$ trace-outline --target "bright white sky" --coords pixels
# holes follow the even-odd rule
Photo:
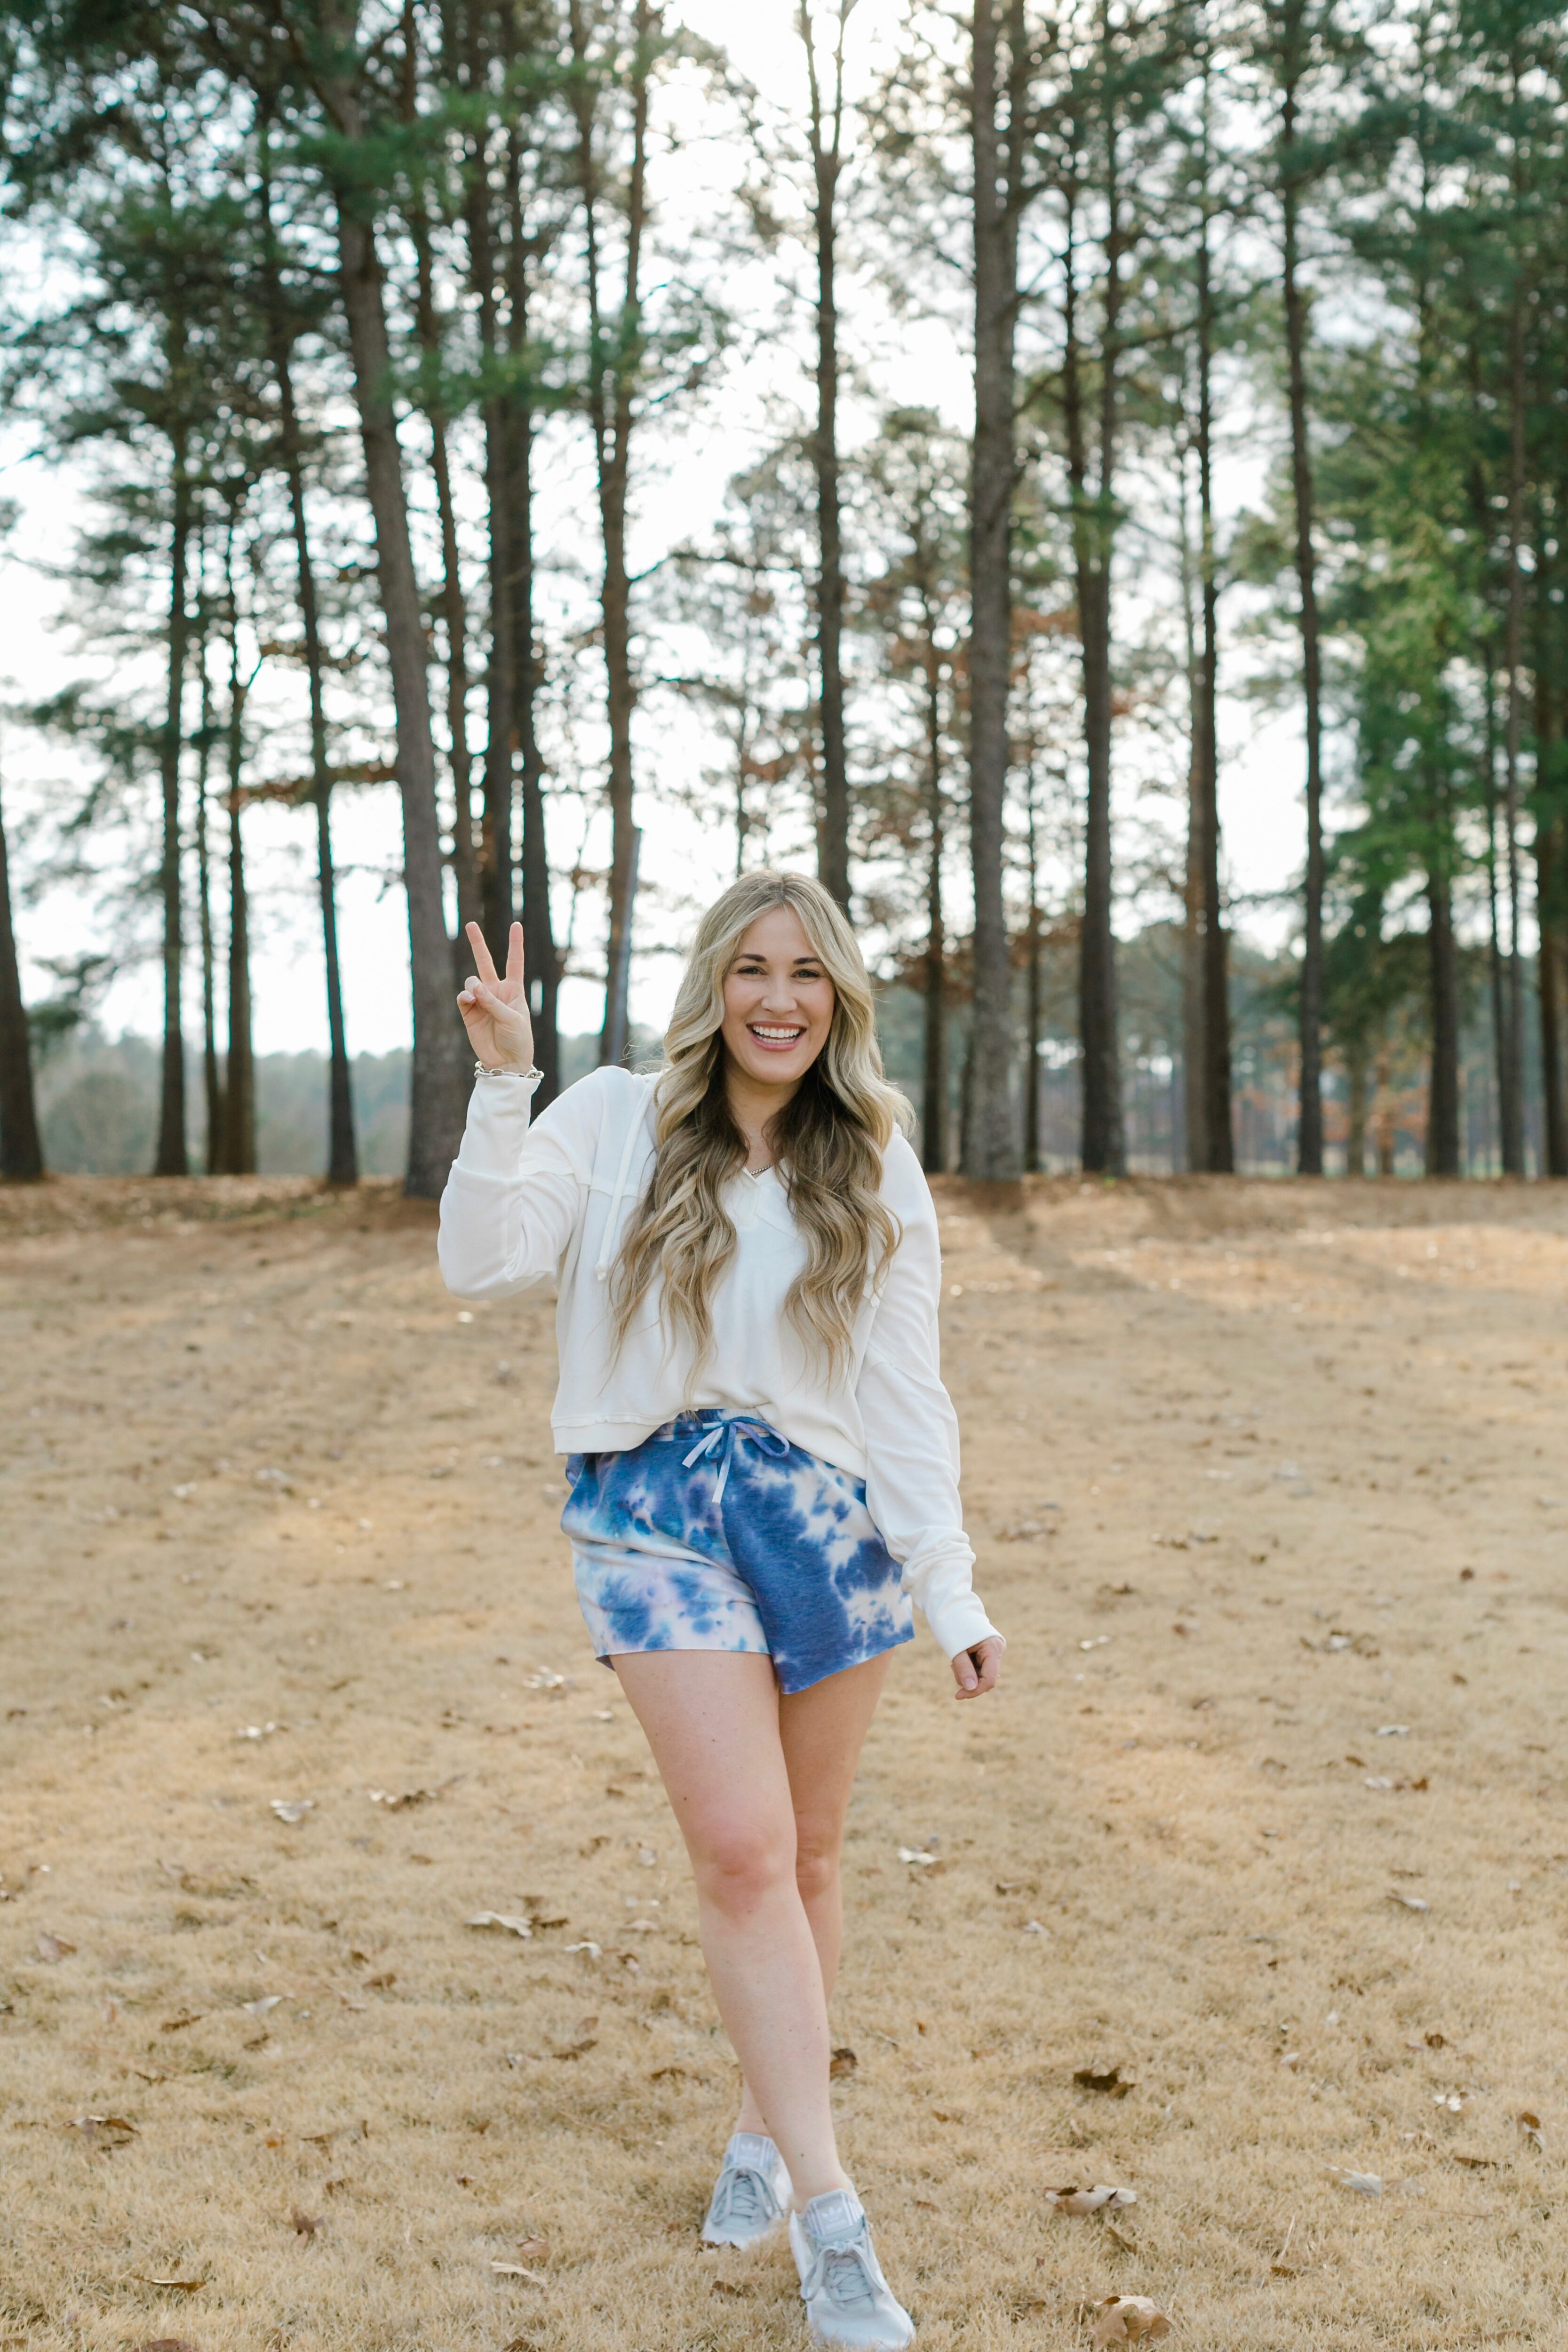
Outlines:
[[[57,625],[66,583],[49,577],[86,510],[72,470],[46,453],[30,456],[15,435],[1,446],[0,493],[19,501],[23,516],[0,573],[0,637],[8,698],[38,699],[81,672],[72,637]],[[408,1041],[405,916],[400,892],[379,877],[396,860],[399,825],[395,793],[389,789],[339,793],[334,803],[334,845],[347,873],[340,907],[351,1050],[382,1053]],[[297,813],[263,807],[247,817],[256,907],[254,989],[258,1051],[325,1047],[326,1034],[306,821]],[[745,366],[719,412],[710,399],[700,435],[664,444],[637,489],[637,533],[647,553],[700,532],[702,517],[718,514],[726,480],[754,451],[763,398],[770,388],[803,400],[807,389],[791,352],[776,344]],[[1300,746],[1290,720],[1262,722],[1246,703],[1226,705],[1222,816],[1231,884],[1239,894],[1278,891],[1301,862]],[[695,32],[727,45],[737,65],[770,97],[804,84],[792,0],[684,0],[679,13]],[[945,328],[912,321],[879,362],[885,394],[935,405],[957,426],[968,423],[967,356]],[[663,814],[645,828],[644,873],[652,887],[696,904],[730,877],[733,844],[694,822]],[[77,953],[91,945],[89,909],[80,898],[58,889],[18,914],[29,998],[49,992],[37,957]],[[26,822],[37,781],[60,772],[65,754],[10,727],[0,742],[0,774],[16,841],[13,864],[27,868]],[[158,973],[147,963],[117,981],[102,1010],[106,1027],[155,1033],[160,1020]],[[633,1018],[662,1027],[679,970],[671,954],[653,952],[634,960]],[[860,0],[850,26],[856,79],[900,20],[899,0]],[[574,543],[590,567],[594,550],[581,539],[587,476],[557,485],[557,513],[544,516],[542,535]],[[725,173],[726,158],[698,142],[680,161],[681,186],[668,201],[697,206]],[[1221,493],[1232,507],[1254,497],[1268,452],[1237,447],[1223,469]],[[563,991],[563,1026],[571,1031],[598,1027],[603,991],[577,979]],[[655,783],[661,761],[691,757],[692,742],[677,732],[644,741],[642,782]],[[1288,927],[1275,909],[1241,917],[1252,935],[1277,940]],[[1130,808],[1142,781],[1134,758],[1121,766],[1119,795]],[[557,864],[575,854],[577,842],[552,840]],[[603,854],[595,832],[587,854]]]

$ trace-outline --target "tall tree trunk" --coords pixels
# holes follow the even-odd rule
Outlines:
[[[3,814],[0,811],[0,1181],[34,1182],[44,1175],[44,1162],[35,1100],[28,1022],[21,990],[9,877],[7,847]]]
[[[245,1175],[255,1171],[255,1079],[248,951],[248,905],[243,851],[240,790],[231,772],[230,789],[226,798],[228,818],[229,927],[227,969],[227,1048],[225,1076],[222,1172]]]
[[[459,927],[481,918],[482,911],[472,818],[471,782],[472,761],[468,740],[467,620],[448,447],[448,425],[443,404],[432,399],[426,407],[443,558],[442,585],[439,604],[446,637],[447,722],[454,809],[452,862]],[[432,263],[427,234],[417,238],[419,332],[428,356],[439,365],[440,345],[430,289]],[[467,952],[459,947],[459,961]]]
[[[1564,868],[1564,817],[1561,803],[1560,682],[1554,671],[1552,637],[1555,609],[1551,594],[1552,563],[1538,554],[1535,665],[1536,814],[1533,846],[1538,939],[1538,978],[1542,1089],[1542,1173],[1550,1178],[1568,1175],[1568,1106],[1564,1097],[1563,1047],[1564,982],[1564,908],[1568,894],[1568,875]]]
[[[1489,651],[1483,688],[1485,717],[1484,738],[1485,773],[1483,801],[1486,823],[1485,865],[1489,921],[1489,975],[1493,1052],[1500,1140],[1503,1132],[1502,1098],[1508,1081],[1508,1004],[1498,882],[1498,814],[1495,705]]]
[[[509,665],[521,769],[522,925],[536,1065],[543,1075],[534,1100],[541,1109],[559,1092],[558,990],[560,967],[553,939],[542,754],[536,728],[541,670],[534,610],[534,558],[532,501],[535,424],[530,341],[530,250],[522,208],[521,136],[514,123],[509,130],[507,145],[508,286],[507,341],[510,369],[506,439],[508,499],[510,519],[507,607],[512,634]]]
[[[630,602],[626,539],[630,444],[641,352],[640,261],[647,220],[647,170],[649,88],[653,47],[662,16],[661,0],[634,0],[634,56],[628,79],[632,110],[631,147],[624,209],[626,244],[621,310],[608,335],[602,307],[601,217],[604,203],[595,138],[596,109],[584,0],[569,0],[569,29],[575,76],[572,86],[577,129],[577,168],[584,217],[589,325],[588,408],[595,438],[604,562],[601,600],[610,747],[608,793],[612,821],[612,857],[605,1014],[599,1048],[602,1064],[623,1060],[628,1042],[629,932],[636,883],[634,785],[631,727],[636,698],[630,657]]]
[[[316,818],[318,896],[321,924],[329,1034],[328,1181],[351,1186],[358,1181],[357,1143],[342,991],[330,811],[331,783],[324,700],[325,662],[321,635],[319,599],[308,530],[300,422],[292,379],[290,331],[285,310],[271,212],[267,125],[262,124],[260,184],[269,356],[279,394],[280,453],[289,496],[310,705],[312,799]]]
[[[238,506],[231,508],[225,545],[225,586],[228,630],[227,707],[225,737],[227,789],[229,908],[227,974],[227,1049],[225,1076],[223,1171],[231,1174],[247,1174],[255,1171],[255,1080],[248,940],[248,898],[245,868],[242,824],[243,725],[246,688],[241,677],[234,548]]]
[[[1086,1171],[1119,1175],[1125,1171],[1126,1148],[1121,1080],[1115,943],[1112,922],[1111,761],[1112,732],[1111,596],[1119,414],[1120,316],[1124,288],[1121,268],[1123,242],[1118,129],[1112,111],[1106,119],[1105,297],[1100,361],[1096,496],[1089,502],[1083,486],[1076,499],[1075,550],[1084,680],[1086,770],[1084,886],[1079,961],[1079,1003],[1083,1087],[1081,1159]],[[1107,6],[1100,10],[1100,50],[1106,58],[1111,38]],[[1077,471],[1084,483],[1084,457],[1080,408]],[[1075,319],[1072,332],[1075,379],[1079,367]]]
[[[1564,1097],[1563,1035],[1565,963],[1562,902],[1563,898],[1563,818],[1543,814],[1537,823],[1534,844],[1539,936],[1538,972],[1543,1110],[1543,1173],[1551,1177],[1568,1176],[1568,1107]]]
[[[414,1037],[405,1192],[414,1197],[437,1197],[462,1136],[468,1089],[452,998],[452,954],[443,904],[443,868],[421,601],[414,564],[395,409],[383,286],[371,224],[358,209],[357,191],[335,189],[342,293],[348,322],[355,394],[376,536],[378,574],[396,719],[397,768],[404,817],[405,875],[409,919]],[[360,130],[356,114],[344,127],[352,138]]]
[[[1011,660],[1011,523],[1016,469],[1016,339],[1022,79],[1026,72],[1023,0],[976,0],[973,18],[971,136],[973,165],[974,421],[970,492],[970,829],[974,919],[972,1030],[965,1066],[964,1172],[985,1181],[1016,1180],[1020,1161],[1008,1085],[1012,1058],[1011,971],[1003,886],[1005,810],[1009,765],[1008,716]],[[1007,53],[1005,71],[999,53],[1002,22],[1005,22]],[[1008,101],[1005,130],[998,121],[1004,94]]]
[[[847,18],[856,0],[837,0],[831,98],[824,104],[813,13],[804,0],[796,11],[797,28],[805,46],[809,91],[808,131],[814,179],[813,217],[817,276],[816,425],[811,449],[817,493],[819,558],[816,602],[822,754],[821,880],[842,907],[848,908],[848,803],[842,661],[842,633],[845,600],[837,422],[838,376],[837,282],[837,197],[841,169],[844,104],[844,49]]]
[[[187,572],[193,508],[186,435],[181,429],[173,441],[173,510],[171,533],[166,711],[160,749],[163,835],[160,885],[163,919],[163,1022],[158,1139],[153,1174],[182,1177],[189,1172],[185,1129],[185,1078],[182,1009],[183,941],[180,774],[184,739],[184,708],[188,645]]]
[[[1346,1156],[1346,1175],[1358,1178],[1364,1176],[1368,1108],[1369,1055],[1364,1043],[1358,1041],[1346,1049],[1348,1088],[1348,1121]]]
[[[354,1185],[359,1180],[356,1130],[341,976],[330,810],[331,778],[328,759],[323,684],[324,667],[314,571],[308,536],[301,472],[296,443],[288,467],[310,696],[312,771],[312,800],[316,817],[318,895],[322,930],[325,987],[329,1026],[329,1095],[328,1180],[335,1185]]]
[[[1458,1176],[1460,1167],[1458,1057],[1460,1019],[1458,961],[1452,916],[1451,886],[1447,871],[1435,865],[1427,875],[1431,1055],[1426,1165],[1429,1177]]]
[[[1283,285],[1295,529],[1295,560],[1300,600],[1306,758],[1306,864],[1303,908],[1304,930],[1300,1005],[1300,1093],[1297,1171],[1318,1177],[1323,1173],[1322,1068],[1324,851],[1321,808],[1321,663],[1313,536],[1314,490],[1308,425],[1305,367],[1307,309],[1299,277],[1299,205],[1303,170],[1299,132],[1299,93],[1306,65],[1306,0],[1284,0],[1281,68],[1280,189],[1283,217]]]
[[[470,278],[476,298],[485,447],[485,482],[488,531],[489,644],[486,675],[487,735],[483,776],[479,885],[481,925],[493,957],[503,960],[515,903],[513,873],[514,641],[510,607],[513,574],[512,520],[508,481],[507,415],[498,293],[500,266],[493,209],[488,123],[480,120],[470,142],[465,207]],[[465,11],[467,81],[473,99],[486,89],[490,50],[486,31],[489,11],[480,0],[468,0]]]
[[[925,892],[926,936],[923,975],[922,1166],[928,1173],[944,1172],[948,1163],[948,1065],[945,917],[943,905],[942,867],[946,826],[942,733],[941,654],[934,641],[935,620],[929,597],[922,593],[922,614],[926,733],[925,793],[927,824]]]
[[[1504,840],[1510,940],[1503,971],[1506,992],[1499,1093],[1503,1173],[1521,1178],[1525,1172],[1522,959],[1521,954],[1520,787],[1523,695],[1522,681],[1524,586],[1522,562],[1525,480],[1525,399],[1524,290],[1516,286],[1510,306],[1510,374],[1509,579],[1506,620],[1507,704],[1505,746]]]
[[[1231,1107],[1231,1066],[1228,987],[1228,950],[1220,890],[1217,783],[1217,573],[1213,498],[1213,396],[1212,375],[1214,314],[1208,215],[1207,80],[1205,69],[1204,216],[1197,259],[1198,455],[1200,525],[1199,565],[1202,625],[1194,749],[1194,798],[1196,803],[1200,930],[1205,1167],[1212,1173],[1234,1171]]]
[[[1040,1108],[1040,1048],[1043,1020],[1043,963],[1038,887],[1038,865],[1035,778],[1031,768],[1026,807],[1028,903],[1026,950],[1026,1009],[1024,1099],[1024,1167],[1028,1172],[1038,1172],[1041,1166]]]
[[[442,583],[438,604],[446,638],[446,714],[454,808],[451,862],[458,902],[458,937],[455,944],[458,967],[468,969],[462,927],[481,916],[471,807],[471,763],[468,741],[467,623],[448,446],[449,422],[443,382],[443,339],[436,299],[431,226],[425,186],[416,158],[408,221],[416,264],[414,321],[422,363],[421,404],[431,436],[431,460],[442,549]],[[419,47],[415,0],[404,0],[402,25],[402,113],[411,130],[418,121]]]
[[[1202,590],[1189,537],[1185,454],[1184,450],[1178,482],[1179,583],[1189,707],[1189,751],[1187,782],[1187,822],[1184,878],[1181,988],[1182,1024],[1181,1083],[1181,1160],[1177,1157],[1177,1128],[1173,1121],[1173,1173],[1182,1164],[1191,1173],[1208,1167],[1204,1034],[1204,796],[1200,769],[1199,741],[1202,731],[1199,634],[1194,613],[1194,593]]]
[[[216,979],[209,832],[209,796],[211,697],[205,632],[197,651],[200,694],[199,741],[196,782],[195,837],[202,986],[204,1104],[205,1119],[205,1171],[208,1176],[221,1171],[225,1138],[223,1093],[216,1049]]]

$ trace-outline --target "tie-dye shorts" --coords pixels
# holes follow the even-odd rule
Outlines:
[[[755,1416],[714,1410],[679,1415],[633,1449],[567,1456],[571,1494],[561,1524],[572,1540],[576,1590],[596,1654],[606,1664],[616,1654],[664,1650],[709,1650],[771,1655],[782,1693],[795,1693],[913,1638],[912,1604],[900,1587],[900,1572],[866,1507],[865,1482],[797,1447]]]

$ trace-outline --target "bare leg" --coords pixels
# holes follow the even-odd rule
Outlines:
[[[832,1998],[843,1936],[839,1860],[845,1822],[860,1753],[891,1664],[889,1652],[778,1701],[780,1732],[795,1822],[795,1877],[816,1950],[826,2001]],[[746,2080],[736,2131],[765,2131],[762,2111]]]
[[[613,1663],[647,1736],[690,1856],[696,1885],[702,1946],[718,2006],[768,2133],[785,2159],[797,2205],[849,2183],[838,2159],[828,2095],[829,2040],[822,1970],[796,1876],[795,1818],[781,1728],[781,1704],[770,1659],[753,1654],[705,1652],[659,1652],[617,1655]]]

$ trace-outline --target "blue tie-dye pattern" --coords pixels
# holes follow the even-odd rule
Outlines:
[[[572,1493],[561,1522],[573,1541],[576,1585],[584,1617],[600,1659],[627,1652],[700,1648],[772,1655],[782,1691],[792,1694],[913,1638],[912,1605],[900,1588],[900,1570],[866,1509],[864,1482],[791,1444],[754,1415],[710,1412],[682,1415],[628,1452],[567,1457]]]

